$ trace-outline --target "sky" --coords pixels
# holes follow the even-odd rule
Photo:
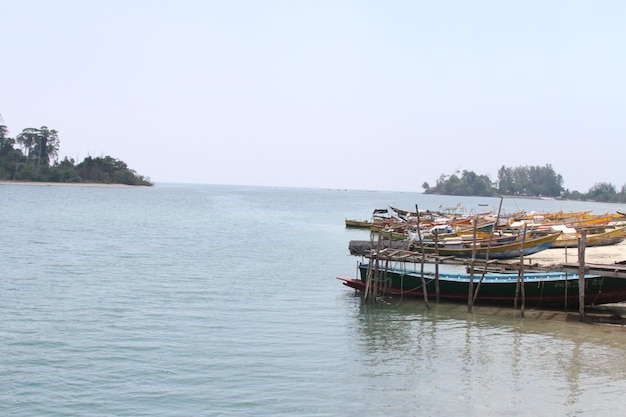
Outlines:
[[[440,176],[468,170],[495,180],[500,167],[550,166],[564,178],[564,188],[584,192],[598,182],[612,182],[619,190],[626,180],[623,148],[626,130],[626,1],[529,0],[525,1],[463,1],[219,0],[131,0],[125,1],[83,0],[0,0],[0,114],[12,138],[26,128],[46,126],[59,132],[61,159],[67,155],[78,163],[86,157],[113,156],[156,183],[192,183],[421,192],[424,181],[432,186]]]

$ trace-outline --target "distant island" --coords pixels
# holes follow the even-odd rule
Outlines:
[[[59,142],[58,132],[45,126],[38,128],[26,128],[14,138],[9,137],[7,128],[3,123],[0,115],[0,180],[4,181],[27,182],[76,183],[117,184],[136,186],[154,186],[149,178],[139,175],[122,161],[111,156],[95,157],[88,156],[77,165],[73,159],[65,157],[59,162],[58,158]]]
[[[615,185],[605,182],[596,183],[585,194],[578,191],[571,191],[563,187],[563,177],[555,172],[551,165],[542,166],[523,166],[512,168],[502,166],[498,172],[498,179],[494,182],[486,175],[479,175],[472,171],[458,171],[450,175],[441,175],[434,186],[430,186],[428,182],[423,182],[422,187],[425,194],[434,194],[491,197],[503,196],[526,197],[547,197],[559,199],[619,203],[626,203],[626,184],[622,186],[619,193]]]

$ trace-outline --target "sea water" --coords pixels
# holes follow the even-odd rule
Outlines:
[[[470,211],[499,208],[500,200],[387,192],[204,185],[158,184],[152,188],[0,185],[2,251],[0,285],[0,416],[468,416],[503,415],[582,416],[617,415],[624,407],[620,398],[626,389],[625,333],[621,328],[499,313],[503,310],[483,308],[470,315],[465,306],[393,299],[368,303],[335,279],[338,275],[356,277],[357,258],[348,255],[348,241],[370,237],[366,231],[345,229],[345,218],[369,219],[373,209],[389,207],[436,209],[453,206]],[[597,213],[620,210],[619,206],[558,201],[504,199],[503,211],[593,210]]]

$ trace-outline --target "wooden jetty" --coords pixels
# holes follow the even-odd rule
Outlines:
[[[525,304],[524,285],[524,272],[564,272],[578,275],[578,295],[579,317],[580,321],[586,321],[585,298],[585,275],[598,275],[603,277],[626,278],[626,265],[621,263],[606,264],[592,263],[585,263],[586,239],[586,233],[583,229],[579,241],[577,263],[564,263],[549,265],[544,265],[524,259],[522,254],[518,260],[513,261],[470,258],[458,258],[420,251],[391,248],[381,248],[380,246],[363,256],[369,259],[371,263],[382,269],[386,268],[390,262],[398,262],[420,264],[423,275],[425,264],[435,264],[435,295],[438,302],[439,298],[439,291],[438,271],[440,265],[461,265],[472,271],[468,294],[468,312],[473,312],[473,307],[477,297],[484,274],[493,271],[518,271],[521,282],[519,295],[521,316],[524,317]],[[375,286],[372,291],[367,286],[366,296],[374,298],[378,295]],[[424,300],[427,307],[429,302],[427,292],[424,290]],[[516,291],[514,310],[517,310],[518,295]],[[474,273],[481,278],[473,282]]]

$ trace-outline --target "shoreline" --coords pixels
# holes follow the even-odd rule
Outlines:
[[[605,246],[594,246],[585,248],[585,263],[608,264],[613,264],[622,261],[626,261],[626,240],[618,244]],[[578,263],[578,247],[572,248],[554,248],[545,250],[529,256],[525,257],[526,260],[530,259],[532,262],[536,262],[543,266],[550,265],[556,265],[566,263]]]
[[[21,181],[12,181],[0,180],[0,185],[13,185],[36,186],[57,186],[80,187],[93,187],[116,188],[129,188],[148,187],[139,185],[139,186],[123,184],[92,183],[74,183],[52,182]]]

